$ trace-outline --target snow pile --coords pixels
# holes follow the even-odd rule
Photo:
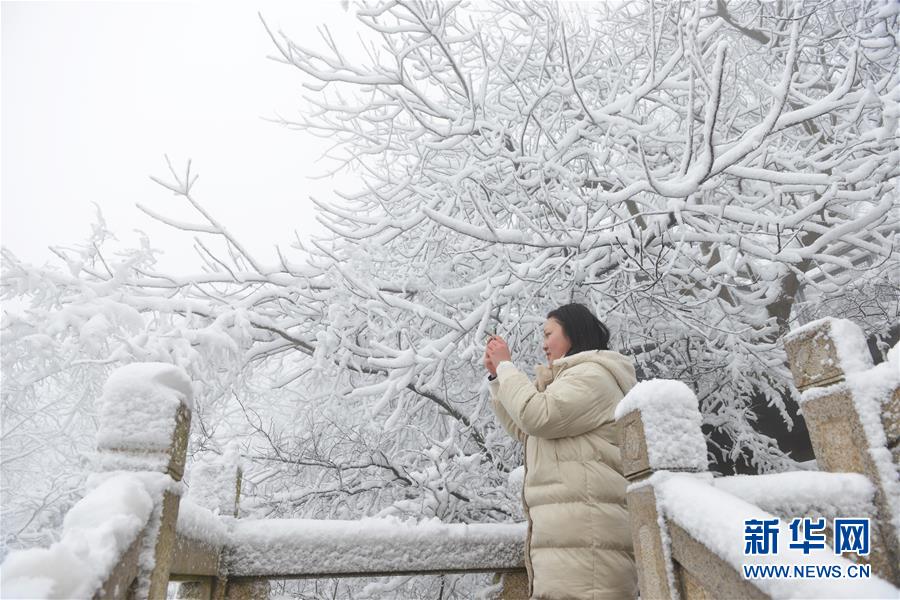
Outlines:
[[[61,540],[48,547],[12,552],[0,567],[3,598],[90,598],[96,593],[123,554],[138,537],[151,515],[154,505],[153,496],[141,478],[131,474],[120,473],[107,478],[71,508],[65,518]]]
[[[876,487],[863,475],[847,473],[831,473],[807,471],[792,472],[758,475],[739,475],[714,479],[712,483],[715,487],[782,518],[807,517],[824,517],[829,520],[846,516],[875,518],[874,496]]]
[[[100,420],[97,438],[98,446],[103,449],[134,450],[146,453],[153,452],[164,453],[171,445],[175,428],[177,408],[183,403],[188,409],[192,409],[192,389],[190,380],[181,368],[165,363],[134,363],[122,367],[113,372],[105,384],[100,404]],[[165,468],[165,457],[148,455],[142,456],[116,456],[102,455],[103,469],[141,470]]]
[[[177,533],[219,548],[229,541],[228,524],[234,520],[233,516],[236,498],[236,481],[240,460],[237,445],[231,445],[223,455],[196,461],[192,464],[188,474],[187,493],[180,506],[177,524]]]
[[[235,523],[228,552],[224,559],[225,567],[232,576],[295,574],[339,574],[454,570],[458,569],[482,569],[486,571],[523,566],[526,524],[446,524],[434,519],[416,523],[390,518],[368,518],[356,521],[290,519],[244,520]]]
[[[186,498],[180,501],[176,530],[179,535],[199,541],[215,547],[220,547],[229,542],[229,534],[226,522],[208,509],[193,502]]]
[[[790,549],[790,529],[783,521],[778,529],[778,555],[744,555],[745,541],[745,519],[775,519],[775,516],[739,498],[707,484],[694,476],[671,473],[656,473],[652,478],[661,512],[741,574],[742,564],[823,565],[839,565],[845,573],[852,562],[834,554],[832,548],[812,549],[808,555],[797,549]],[[772,598],[897,598],[900,590],[873,574],[870,579],[758,579],[751,582]]]
[[[615,416],[618,421],[633,410],[640,410],[645,434],[650,468],[654,470],[677,469],[707,471],[706,445],[701,429],[702,420],[695,394],[681,381],[655,379],[638,383],[622,400],[616,408]]]

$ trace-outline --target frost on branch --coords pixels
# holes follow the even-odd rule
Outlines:
[[[313,110],[289,124],[335,140],[333,158],[364,181],[337,202],[320,202],[320,218],[342,244],[312,249],[315,263],[335,274],[335,291],[321,294],[345,306],[344,337],[337,350],[347,360],[387,366],[388,372],[369,386],[357,379],[355,395],[371,394],[374,414],[391,424],[436,385],[477,392],[464,370],[477,362],[486,331],[507,335],[522,361],[537,360],[535,332],[545,311],[573,299],[591,304],[616,332],[615,345],[634,355],[644,377],[680,379],[695,387],[707,427],[719,432],[719,457],[765,470],[789,468],[791,461],[771,439],[754,431],[753,403],[769,404],[791,428],[794,406],[780,338],[798,318],[807,319],[849,288],[867,303],[875,287],[897,290],[896,213],[897,145],[886,133],[895,119],[897,72],[884,46],[896,30],[896,16],[875,3],[798,4],[700,3],[558,6],[500,2],[464,7],[458,4],[367,4],[356,12],[366,29],[368,60],[350,59],[334,41],[314,50],[273,32],[281,60],[311,77]],[[881,313],[862,312],[873,332],[898,314],[895,301]]]

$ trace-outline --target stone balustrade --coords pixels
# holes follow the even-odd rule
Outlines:
[[[308,539],[313,530],[324,530],[328,539],[328,527],[343,531],[353,530],[357,522],[283,520],[276,522],[239,519],[242,470],[235,450],[209,463],[194,464],[188,478],[189,490],[184,499],[184,476],[191,418],[191,385],[184,372],[174,366],[156,363],[138,363],[118,369],[110,379],[116,392],[101,400],[100,429],[98,436],[98,479],[129,476],[128,485],[141,495],[149,489],[148,510],[142,529],[116,559],[89,595],[95,598],[166,598],[169,581],[180,582],[177,598],[200,600],[244,600],[268,598],[271,579],[281,579],[459,573],[494,573],[501,586],[500,597],[509,600],[525,597],[527,585],[524,564],[524,525],[426,524],[424,536],[412,527],[407,539],[390,539],[398,556],[409,556],[409,561],[341,561],[355,550],[352,536],[329,550],[330,559],[311,563],[297,558],[321,556],[320,546]],[[288,529],[292,535],[280,538],[281,549],[274,554],[266,541],[274,535],[274,531]],[[103,502],[104,498],[91,498],[91,502]]]
[[[790,333],[785,340],[785,346],[796,387],[802,392],[800,404],[808,429],[819,470],[835,473],[861,473],[876,486],[877,523],[872,532],[874,549],[868,560],[877,574],[891,581],[900,582],[900,484],[897,477],[900,472],[900,368],[896,347],[887,363],[874,367],[862,330],[850,321],[839,319],[822,319]]]
[[[101,414],[101,433],[98,437],[100,479],[127,472],[147,482],[154,480],[159,493],[139,535],[126,547],[93,593],[94,598],[164,598],[169,580],[181,582],[178,598],[201,600],[267,598],[270,579],[493,572],[503,579],[501,598],[521,598],[526,592],[523,539],[496,525],[440,525],[430,540],[410,537],[407,550],[412,558],[406,566],[351,557],[353,538],[329,545],[331,558],[318,566],[299,559],[316,553],[314,532],[332,527],[347,531],[347,523],[288,521],[277,523],[239,519],[242,472],[234,451],[211,465],[195,464],[188,482],[195,492],[181,500],[190,422],[190,385],[183,373],[168,365],[128,366],[118,381],[130,381],[137,396],[153,397],[142,385],[180,400],[151,415],[157,428],[169,432],[162,438],[120,435],[117,421],[128,417],[128,410],[108,402],[109,415]],[[756,581],[744,579],[734,565],[685,519],[685,513],[665,509],[664,494],[672,494],[672,476],[697,487],[699,493],[734,498],[743,484],[737,480],[716,484],[706,467],[706,446],[700,428],[701,418],[693,392],[678,382],[653,381],[640,383],[620,404],[617,416],[620,429],[623,471],[630,484],[627,495],[642,598],[774,597]],[[858,327],[841,320],[822,320],[788,335],[785,345],[820,471],[838,474],[854,473],[865,477],[859,491],[847,495],[846,510],[873,516],[872,552],[865,560],[877,575],[897,586],[900,582],[898,458],[900,454],[900,368],[892,363],[873,367]],[[291,531],[281,539],[283,559],[273,560],[266,530],[274,527]],[[781,518],[815,516],[817,509],[810,505],[790,515],[775,502],[767,508]],[[430,562],[421,558],[432,552],[443,558]],[[841,511],[841,501],[831,499],[831,509]],[[344,568],[336,568],[342,555],[348,557]]]
[[[870,556],[854,557],[859,563],[869,563],[875,575],[897,587],[900,582],[896,523],[900,522],[896,513],[900,497],[898,482],[898,437],[900,430],[900,366],[891,362],[874,368],[860,328],[846,321],[828,319],[810,325],[786,337],[788,359],[797,386],[803,394],[801,404],[821,473],[802,473],[818,486],[830,486],[829,474],[861,474],[867,479],[857,480],[842,476],[841,483],[856,482],[858,491],[829,499],[831,512],[848,517],[870,517],[873,523]],[[722,505],[738,497],[731,494],[748,485],[747,480],[725,481],[705,472],[705,448],[701,450],[700,414],[693,394],[679,382],[652,381],[639,384],[621,403],[618,412],[624,473],[631,483],[627,493],[642,598],[715,598],[719,597],[772,598],[771,587],[744,578],[734,565],[722,559],[723,551],[702,536],[690,535],[682,515],[667,513],[660,498],[673,476],[688,477],[702,498],[721,493]],[[768,507],[781,519],[822,516],[824,509],[806,500],[783,500]],[[757,481],[775,483],[772,477],[763,475]],[[826,540],[831,544],[833,533],[829,528]],[[708,518],[714,522],[717,516],[711,510]],[[797,515],[783,509],[792,505]],[[698,452],[704,452],[704,461],[698,461]]]

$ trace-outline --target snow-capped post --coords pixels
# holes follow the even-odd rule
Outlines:
[[[196,461],[192,465],[188,482],[188,499],[219,516],[236,518],[238,516],[242,479],[242,468],[239,449],[236,444],[231,443],[222,455]]]
[[[188,493],[182,504],[178,524],[178,535],[172,569],[172,578],[181,581],[176,597],[183,600],[207,600],[224,595],[229,598],[241,597],[250,593],[252,598],[266,598],[269,591],[262,592],[265,582],[251,584],[228,581],[228,574],[221,569],[220,557],[228,535],[224,533],[226,522],[238,517],[242,478],[242,471],[239,448],[233,442],[221,456],[195,461],[191,467],[188,480]]]
[[[631,524],[641,597],[666,598],[677,597],[677,590],[682,588],[679,574],[674,567],[668,544],[663,538],[669,535],[662,526],[654,487],[644,480],[657,471],[702,472],[707,470],[706,446],[701,429],[701,418],[695,394],[682,382],[668,380],[652,380],[637,384],[617,406],[615,416],[619,425],[623,472],[630,483],[626,496]]]
[[[900,348],[895,347],[888,355],[888,360],[874,368],[864,334],[858,326],[845,319],[826,318],[808,324],[791,332],[785,339],[785,347],[796,387],[801,391],[800,405],[807,425],[819,470],[831,472],[861,473],[876,485],[877,526],[872,528],[872,550],[868,561],[877,575],[900,585],[900,482],[898,478],[898,439],[900,435]]]
[[[176,535],[176,527],[192,410],[192,384],[182,368],[166,363],[135,363],[116,369],[106,382],[100,404],[99,429],[97,435],[100,477],[108,473],[133,472],[143,481],[153,500],[153,508],[146,527],[138,541],[140,547],[120,560],[98,593],[103,597],[124,597],[128,594],[140,598],[165,598]],[[133,581],[124,581],[122,573],[137,573]]]
[[[236,446],[232,446],[229,453],[225,457],[226,472],[229,477],[220,479],[219,493],[219,514],[231,513],[234,518],[238,518],[242,479],[242,471]],[[230,600],[263,600],[269,597],[271,589],[271,583],[267,580],[241,580],[235,581],[227,578],[227,573],[222,573],[216,585],[223,587],[226,597]]]

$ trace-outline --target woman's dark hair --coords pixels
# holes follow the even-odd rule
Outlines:
[[[584,305],[577,303],[572,303],[560,307],[548,313],[547,318],[553,318],[561,324],[562,328],[572,345],[566,356],[572,355],[587,350],[607,350],[610,337],[610,333],[607,327]]]

